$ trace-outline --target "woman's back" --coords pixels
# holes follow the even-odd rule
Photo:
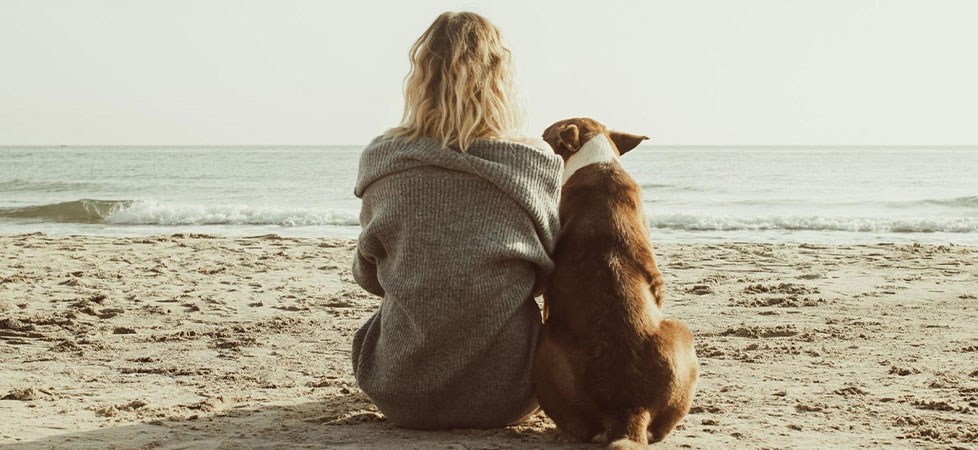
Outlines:
[[[501,426],[523,416],[535,407],[530,373],[541,320],[533,297],[541,289],[552,268],[551,258],[558,226],[556,209],[561,161],[555,154],[520,144],[496,140],[476,140],[465,153],[444,148],[432,139],[377,138],[363,153],[356,193],[363,198],[362,227],[354,276],[368,290],[384,297],[380,309],[356,334],[353,352],[354,371],[361,387],[391,420],[401,425],[420,428]]]

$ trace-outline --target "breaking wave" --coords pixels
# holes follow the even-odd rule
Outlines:
[[[44,222],[132,225],[270,225],[293,226],[329,225],[358,225],[358,211],[311,208],[243,205],[213,205],[162,203],[152,200],[104,200],[82,199],[75,201],[26,207],[0,208],[0,218]]]
[[[102,200],[84,199],[80,200],[52,204],[17,207],[0,208],[0,217],[4,218],[46,222],[75,223],[102,223],[104,219],[115,212],[131,205],[134,202],[128,201]]]
[[[966,196],[957,198],[945,199],[925,200],[922,202],[933,204],[955,207],[978,208],[978,196]]]
[[[166,203],[153,200],[108,200],[83,199],[74,201],[34,206],[0,208],[0,220],[39,222],[129,225],[278,225],[287,227],[304,226],[355,226],[359,223],[358,210],[299,207],[261,206],[241,204],[210,205],[186,203]],[[801,230],[882,233],[925,232],[978,233],[978,217],[835,217],[778,215],[760,216],[737,216],[678,214],[649,215],[649,223],[653,228],[694,231],[783,230]],[[950,200],[963,205],[978,198],[964,197]]]

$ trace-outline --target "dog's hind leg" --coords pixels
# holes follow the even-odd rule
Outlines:
[[[609,449],[619,450],[634,449],[648,449],[648,432],[651,416],[648,410],[642,409],[634,409],[609,414],[605,421]]]
[[[676,407],[668,406],[658,413],[649,426],[648,430],[651,435],[651,442],[657,442],[661,441],[672,431],[675,426],[685,415],[685,411]]]
[[[537,399],[541,407],[562,431],[584,442],[588,442],[602,431],[601,424],[587,416],[585,412],[587,408],[580,404],[581,400],[567,356],[559,345],[547,339],[542,339],[534,364],[534,377]]]
[[[652,442],[658,442],[665,438],[688,411],[691,405],[698,376],[698,365],[691,334],[687,328],[682,322],[672,319],[667,319],[661,322],[659,336],[661,348],[664,353],[672,355],[672,369],[673,375],[672,386],[666,403],[660,410],[656,411],[649,430],[652,436]]]

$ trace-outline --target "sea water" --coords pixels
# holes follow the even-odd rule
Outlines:
[[[664,147],[642,146],[622,157],[622,164],[641,187],[654,242],[749,241],[835,243],[912,242],[978,245],[978,148],[824,148]],[[42,232],[50,234],[137,235],[191,233],[238,235],[274,234],[305,237],[356,237],[360,203],[353,192],[361,146],[323,146],[319,147],[0,147],[0,234]]]

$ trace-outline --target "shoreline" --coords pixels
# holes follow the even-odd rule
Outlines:
[[[796,245],[805,244],[836,246],[867,245],[921,245],[978,247],[978,233],[965,233],[936,231],[924,232],[892,232],[882,233],[855,231],[795,230],[715,230],[699,231],[652,227],[652,245],[715,244],[721,243],[752,244],[756,243]],[[320,240],[327,239],[356,239],[361,230],[359,225],[306,226],[286,227],[279,225],[175,225],[171,226],[149,225],[128,225],[114,226],[102,224],[70,224],[92,229],[81,231],[77,230],[65,231],[58,222],[40,225],[34,224],[7,224],[7,231],[0,231],[0,237],[10,237],[40,235],[55,238],[149,238],[179,236],[206,236],[218,238],[243,238],[274,235],[286,239]],[[755,239],[743,239],[748,234]]]
[[[557,434],[549,420],[538,414],[523,424],[499,430],[420,432],[390,426],[356,387],[348,361],[352,334],[380,301],[357,287],[349,273],[353,239],[196,235],[122,237],[23,235],[0,235],[0,398],[0,415],[9,418],[0,425],[0,446],[11,449],[60,447],[104,448],[108,443],[136,447],[213,446],[289,448],[459,448],[581,448]],[[978,446],[978,247],[965,245],[875,244],[654,243],[666,284],[665,314],[682,319],[693,332],[701,365],[701,379],[692,411],[658,448],[854,447],[859,446],[933,447]]]

